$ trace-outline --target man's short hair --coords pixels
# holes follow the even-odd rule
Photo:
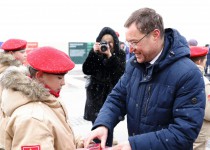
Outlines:
[[[128,27],[133,23],[135,23],[138,29],[141,33],[147,34],[155,29],[156,29],[160,30],[160,34],[162,38],[164,35],[164,26],[162,17],[154,10],[150,8],[142,8],[133,12],[131,15],[127,20],[124,25],[124,27]]]

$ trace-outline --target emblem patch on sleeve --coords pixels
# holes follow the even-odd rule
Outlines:
[[[21,150],[41,150],[40,145],[33,145],[31,146],[21,146]]]

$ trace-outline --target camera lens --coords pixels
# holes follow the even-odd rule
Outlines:
[[[100,42],[101,47],[100,45],[100,47],[102,52],[105,52],[108,48],[108,43],[105,41],[104,41]]]

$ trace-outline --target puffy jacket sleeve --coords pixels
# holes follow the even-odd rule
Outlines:
[[[101,109],[95,122],[94,123],[92,130],[102,125],[107,127],[109,129],[108,132],[108,137],[106,143],[107,146],[112,146],[113,136],[114,127],[123,119],[127,112],[126,111],[126,88],[127,84],[126,83],[128,82],[129,78],[126,73],[124,73],[116,85],[113,89],[111,93],[106,100],[104,105]],[[115,97],[118,100],[114,100]],[[104,119],[105,118],[107,119]]]
[[[48,126],[44,123],[41,121],[34,118],[28,117],[30,118],[18,118],[18,117],[14,119],[8,124],[11,127],[7,127],[6,140],[6,149],[17,150],[28,146],[35,147],[40,147],[41,150],[54,150],[54,143],[53,136],[49,128],[51,127],[49,126]]]

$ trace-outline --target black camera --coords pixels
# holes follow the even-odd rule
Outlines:
[[[105,41],[101,41],[100,44],[101,51],[104,52],[108,49],[109,46],[107,42]]]

